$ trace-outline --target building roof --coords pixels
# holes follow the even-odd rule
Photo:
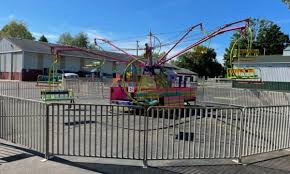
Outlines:
[[[57,45],[61,46],[60,44],[56,44],[43,42],[30,40],[26,39],[12,38],[3,38],[1,39],[6,39],[18,47],[23,51],[28,52],[40,53],[47,54],[51,54],[51,46],[57,46]],[[61,55],[68,56],[82,57],[86,58],[99,59],[103,59],[103,57],[88,53],[79,51],[69,51],[61,53]],[[90,51],[101,54],[106,55],[110,57],[114,57],[121,61],[130,61],[130,58],[125,54],[113,52],[104,51],[96,50],[90,50]],[[167,63],[165,63],[164,67],[175,69],[178,74],[185,74],[196,75],[197,73],[191,71],[183,68],[180,68],[174,65]],[[117,61],[112,59],[111,59],[111,61]],[[111,58],[107,58],[106,60],[110,59]]]
[[[196,73],[184,68],[180,68],[176,70],[177,75],[178,74],[191,75],[197,75],[197,73]]]
[[[26,39],[10,38],[5,38],[10,41],[24,51],[36,52],[48,54],[51,54],[51,50],[50,46],[52,45],[56,45],[57,44],[52,44],[43,42],[30,40]]]
[[[184,68],[181,68],[175,65],[169,63],[165,63],[164,66],[165,67],[167,68],[174,69],[174,70],[177,74],[190,75],[197,75],[197,73]]]
[[[286,51],[290,51],[290,44],[283,50]]]
[[[10,38],[5,38],[8,40],[12,43],[14,44],[22,50],[27,52],[31,52],[47,54],[51,54],[51,46],[61,46],[60,44],[56,44],[43,42],[30,40],[26,39]],[[72,56],[97,59],[103,59],[101,58],[103,57],[92,54],[90,54],[85,52],[77,51],[69,51],[65,52],[62,52],[61,55],[68,56]],[[111,57],[115,57],[121,60],[122,61],[128,61],[129,59],[127,55],[119,53],[103,51],[95,50],[89,50],[93,52],[102,54],[107,55]],[[111,61],[115,61],[116,60],[111,59]],[[105,60],[110,60],[109,58]]]

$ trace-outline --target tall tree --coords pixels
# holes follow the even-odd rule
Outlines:
[[[221,64],[217,62],[216,57],[216,53],[214,49],[205,47],[206,46],[197,46],[190,51],[178,57],[176,60],[172,61],[172,63],[179,67],[188,69],[194,72],[198,73],[199,76],[206,76],[213,77],[223,75],[223,68]]]
[[[285,48],[284,44],[285,42],[289,42],[289,36],[280,31],[280,27],[276,24],[275,24],[271,21],[264,19],[251,19],[250,26],[251,30],[247,30],[246,35],[246,37],[242,37],[241,33],[237,32],[232,35],[231,41],[228,48],[226,48],[224,56],[224,63],[225,67],[231,67],[231,66],[233,55],[231,55],[233,49],[246,49],[250,48],[250,44],[252,49],[258,49],[261,55],[262,54],[263,54],[265,49],[265,54],[267,55],[278,54],[282,54],[284,48]],[[232,47],[235,46],[234,48]]]
[[[290,9],[290,0],[281,0],[286,4],[287,4],[289,9]]]
[[[99,48],[93,43],[89,43],[88,45],[88,49],[94,50],[98,50]]]
[[[265,51],[266,56],[267,55],[282,54],[285,47],[285,43],[288,43],[289,41],[289,36],[283,33],[278,25],[274,24],[268,28],[262,28],[260,29],[256,39],[256,46],[258,50],[259,48],[260,53],[262,53]]]
[[[66,32],[60,35],[58,40],[57,43],[64,45],[73,45],[74,39],[70,33]]]
[[[5,37],[12,37],[24,39],[28,39],[33,40],[35,39],[32,35],[30,31],[28,29],[26,25],[22,22],[16,21],[18,20],[14,20],[10,22],[3,27],[0,32],[0,36]]]
[[[87,34],[86,34],[82,32],[79,33],[74,37],[73,44],[75,46],[83,48],[88,48],[89,44],[89,40]]]
[[[76,36],[72,36],[70,33],[66,32],[64,33],[59,36],[58,43],[61,44],[66,45],[70,45],[83,48],[88,48],[90,46],[89,43],[89,39],[87,35],[88,34],[86,34],[82,32],[78,33]]]
[[[48,40],[43,34],[39,39],[39,41],[44,42],[48,42]]]

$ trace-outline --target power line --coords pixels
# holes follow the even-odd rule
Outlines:
[[[185,38],[180,45],[186,43],[195,41],[203,36],[207,35],[207,33],[210,33],[216,30],[217,28],[209,30],[203,32],[195,33],[197,34],[192,34],[186,37]],[[180,36],[181,35],[174,35],[176,36],[169,38],[171,39],[165,39],[170,41],[164,42],[166,43],[159,45],[162,47],[173,45],[177,42]],[[146,35],[142,35],[133,37],[129,37],[121,39],[111,40],[111,42],[118,42],[125,41],[129,39],[131,39],[138,38],[144,36],[142,37],[147,37],[148,35],[148,34]],[[177,31],[168,32],[160,33],[155,33],[154,36],[159,35],[173,34],[178,33],[184,32],[187,30],[181,30]],[[138,49],[139,50],[144,50],[144,48],[143,48],[137,47],[139,48],[121,48],[121,49],[129,51],[134,51]],[[132,41],[126,43],[136,43],[136,40]],[[141,41],[138,41],[138,47],[140,42]],[[98,43],[101,44],[106,44],[104,43]],[[195,29],[194,31],[196,31]],[[112,50],[114,50],[113,48]]]
[[[150,35],[148,34],[144,35],[141,35],[126,37],[118,39],[111,40],[109,41],[114,42],[117,43],[115,42],[128,41],[135,42],[137,38],[138,39],[142,38],[147,37]],[[167,32],[153,33],[151,33],[155,36],[164,35],[174,34],[178,33],[179,34],[183,33],[187,31],[187,29],[185,30],[180,30]],[[196,32],[196,30],[192,31],[195,32]],[[99,44],[103,44],[105,43],[101,43]]]

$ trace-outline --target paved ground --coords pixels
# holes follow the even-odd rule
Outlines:
[[[259,91],[255,90],[245,89],[232,88],[230,83],[216,83],[213,81],[204,84],[200,82],[197,91],[197,101],[204,102],[208,102],[224,104],[228,105],[229,104],[233,105],[246,106],[275,105],[284,105],[290,103],[290,93],[269,91]],[[107,82],[104,87],[100,83],[85,81],[73,81],[65,83],[64,88],[73,90],[76,99],[76,103],[109,104],[110,91],[110,87],[111,83]],[[49,89],[46,87],[36,86],[36,82],[25,82],[5,81],[1,80],[0,83],[0,94],[10,96],[40,100],[40,91],[43,89]]]
[[[91,171],[69,165],[62,163],[51,161],[42,162],[43,158],[37,155],[25,150],[10,146],[10,145],[0,143],[0,174],[55,174],[88,174],[97,173],[92,171]]]
[[[197,162],[166,162],[167,166],[160,167],[155,161],[150,164],[156,166],[144,169],[140,166],[140,162],[132,165],[132,161],[125,162],[123,161],[111,160],[106,163],[104,159],[88,158],[73,157],[65,158],[54,158],[53,161],[44,162],[40,162],[42,158],[28,152],[4,145],[0,145],[0,174],[5,173],[92,173],[96,172],[107,173],[290,173],[289,156],[252,164],[245,166],[239,165],[235,165],[231,162],[226,165],[215,165],[207,160],[203,163]],[[53,133],[55,142],[50,147],[54,147],[54,152],[61,151],[57,154],[67,155],[72,153],[74,149],[78,152],[81,148],[85,147],[86,151],[82,150],[80,154],[84,152],[90,154],[94,152],[106,152],[108,148],[108,156],[119,154],[127,154],[126,149],[132,149],[132,142],[139,141],[136,137],[141,137],[141,143],[136,143],[135,152],[139,151],[142,157],[142,141],[144,136],[142,127],[144,120],[140,117],[130,116],[125,113],[119,120],[113,116],[115,112],[108,111],[104,107],[102,112],[111,114],[103,114],[100,118],[100,109],[92,114],[90,109],[78,109],[77,121],[90,120],[95,121],[89,124],[85,122],[79,125],[72,122],[73,116],[69,121],[72,112],[68,109],[64,110],[57,108],[55,110],[56,116],[54,120],[56,123],[54,128],[50,127]],[[45,120],[41,117],[32,117],[35,119],[28,119],[33,115],[43,115],[43,111],[36,103],[33,110],[23,113],[23,110],[18,108],[27,108],[27,102],[22,107],[22,104],[17,103],[16,111],[12,106],[16,102],[12,101],[11,105],[5,105],[5,112],[12,113],[24,114],[26,117],[13,119],[6,122],[1,121],[1,127],[9,126],[16,136],[5,138],[22,144],[26,144],[29,147],[35,147],[31,144],[40,141],[42,146],[33,149],[40,149],[44,147],[43,130]],[[154,154],[159,157],[163,149],[156,150],[163,141],[162,137],[170,142],[164,141],[164,148],[175,144],[180,145],[186,149],[193,147],[191,142],[187,143],[180,141],[175,138],[179,130],[187,130],[192,126],[192,130],[205,123],[215,122],[218,117],[211,117],[212,121],[205,121],[196,120],[189,121],[185,118],[179,120],[189,122],[183,125],[178,124],[175,130],[165,128],[173,124],[171,119],[163,119],[163,117],[158,119],[149,117],[148,126],[152,130],[148,135],[155,148],[149,143],[149,150]],[[205,99],[212,101],[222,102],[227,103],[228,99],[241,103],[248,100],[238,97],[239,95],[244,96],[244,94],[229,93],[227,89],[217,91],[209,90]],[[96,100],[96,96],[82,96],[77,99],[76,103],[81,103],[108,104],[108,99],[103,99]],[[193,138],[201,137],[195,142],[201,142],[201,148],[206,145],[202,141],[204,137],[208,140],[212,136],[196,131],[201,135]],[[226,134],[225,142],[221,141],[217,147],[222,147],[226,148],[227,142],[232,143],[230,136],[232,134]],[[107,144],[115,134],[121,136],[124,143],[119,139],[113,138],[115,143]],[[226,124],[217,124],[226,132],[230,130]],[[19,127],[14,125],[24,122],[25,120],[25,127]],[[124,148],[124,152],[120,152],[121,147],[120,145],[125,144]],[[199,129],[205,131],[210,126],[201,126],[205,128]],[[8,95],[16,94],[15,91],[9,91]],[[35,94],[39,95],[39,91],[33,91],[31,95]],[[176,154],[178,146],[174,146],[174,151]],[[4,109],[0,107],[0,111],[4,114]],[[23,91],[18,95],[27,94],[27,93]],[[106,136],[100,136],[101,130],[103,133]],[[77,136],[72,136],[75,130]],[[256,103],[257,101],[252,100],[249,102]],[[91,133],[90,129],[97,130]],[[251,96],[254,94],[250,93],[246,96]],[[95,149],[91,149],[92,143]],[[94,142],[99,143],[97,147]],[[222,98],[217,96],[227,96]],[[59,115],[61,119],[57,121]],[[211,145],[216,145],[213,141]],[[72,145],[77,146],[72,149]],[[261,96],[255,98],[258,100]],[[162,127],[161,130],[156,128]],[[36,134],[39,136],[31,136]],[[113,152],[109,150],[113,148]],[[262,101],[267,103],[268,101]],[[100,150],[101,146],[103,150]]]
[[[261,162],[254,162],[247,165],[237,165],[229,161],[223,161],[224,165],[223,165],[215,160],[207,161],[209,160],[188,161],[172,162],[162,163],[164,167],[158,167],[159,163],[157,162],[149,162],[153,167],[143,168],[140,162],[120,160],[114,160],[90,158],[64,157],[62,158],[56,157],[51,160],[44,162],[40,161],[44,158],[36,155],[40,155],[31,151],[23,149],[21,147],[6,143],[4,144],[0,143],[0,174],[78,174],[94,174],[92,173],[125,174],[129,173],[132,174],[136,173],[141,174],[172,174],[176,173],[189,174],[258,174],[283,174],[290,173],[290,154]],[[284,154],[282,153],[278,155]]]

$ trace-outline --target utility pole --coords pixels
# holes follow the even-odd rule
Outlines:
[[[136,53],[137,58],[139,55],[138,56],[139,45],[139,41],[137,40],[136,43],[137,44],[136,47],[137,45]]]
[[[151,29],[149,34],[150,42],[150,47],[152,47],[152,34]]]

